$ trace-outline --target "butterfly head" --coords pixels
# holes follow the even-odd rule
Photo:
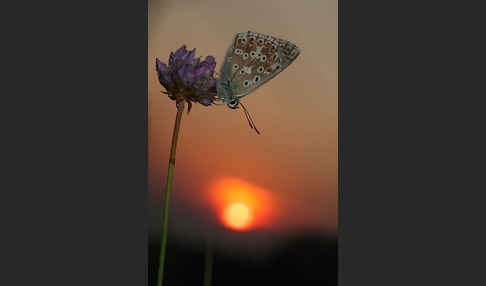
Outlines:
[[[235,98],[233,99],[227,103],[227,106],[232,109],[237,109],[239,104],[239,99],[237,98]]]
[[[237,109],[239,104],[239,98],[238,98],[234,96],[230,87],[230,82],[226,79],[218,79],[217,84],[217,93],[218,97],[221,101],[225,102],[230,109]]]

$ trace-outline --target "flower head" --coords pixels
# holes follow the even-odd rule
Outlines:
[[[198,102],[205,106],[211,105],[215,99],[216,87],[216,80],[214,77],[214,72],[216,64],[215,58],[211,56],[207,56],[203,62],[200,58],[195,58],[195,49],[187,51],[186,46],[182,45],[175,53],[171,52],[169,57],[168,66],[157,58],[156,61],[156,68],[159,80],[166,90],[170,98],[174,100],[178,98],[186,100],[189,104],[189,111],[191,107],[191,102]]]

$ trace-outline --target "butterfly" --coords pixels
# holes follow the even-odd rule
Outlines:
[[[216,85],[217,94],[216,99],[226,104],[230,109],[236,109],[241,105],[251,128],[259,134],[261,134],[255,126],[248,111],[240,101],[241,98],[253,92],[285,69],[295,60],[300,53],[299,48],[294,44],[288,41],[267,35],[249,31],[248,32],[238,33],[234,38],[225,56],[223,64],[220,70],[220,76],[217,80]]]

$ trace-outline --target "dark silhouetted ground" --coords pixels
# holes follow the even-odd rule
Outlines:
[[[215,251],[213,267],[213,286],[264,285],[337,285],[337,242],[333,239],[326,240],[319,238],[308,237],[289,241],[286,245],[264,258],[259,258],[247,256],[231,256],[222,251]],[[166,274],[164,286],[203,285],[204,257],[204,251],[179,245],[175,242],[169,240],[169,246],[167,256]],[[160,245],[158,241],[150,241],[149,248],[149,286],[155,286],[157,273]]]

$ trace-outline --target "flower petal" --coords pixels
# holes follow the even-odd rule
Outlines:
[[[208,91],[210,89],[214,89],[216,84],[216,79],[214,78],[210,78],[207,83],[207,87]]]
[[[200,77],[207,74],[209,67],[204,61],[203,63],[202,63],[196,68],[196,72],[195,73],[197,77]]]
[[[205,60],[206,64],[207,62],[208,64],[213,71],[216,65],[216,62],[214,57],[212,56],[207,56]]]
[[[162,62],[157,58],[156,59],[156,69],[160,72],[164,74],[168,72],[168,68],[166,64]]]
[[[168,90],[170,89],[170,84],[171,86],[172,81],[169,75],[167,65],[166,65],[157,58],[156,61],[156,68],[158,75],[159,82]]]
[[[196,67],[200,65],[200,57],[198,58],[193,58],[190,63],[192,66]]]
[[[194,49],[184,55],[181,59],[181,65],[186,65],[188,63],[192,63],[192,61],[193,61],[196,49]]]
[[[214,101],[209,97],[200,97],[198,100],[198,102],[205,106],[207,106],[212,105],[210,104]]]
[[[187,53],[186,46],[185,44],[183,45],[175,52],[175,57],[178,59],[182,59]]]
[[[195,71],[193,66],[191,65],[186,65],[184,72],[184,76],[183,79],[188,85],[192,85],[194,81],[196,76],[195,75]]]
[[[172,52],[171,51],[169,58],[169,66],[172,67],[176,65],[176,57],[174,53]]]
[[[183,80],[185,72],[186,66],[183,66],[179,68],[177,72],[177,75],[180,80]]]

